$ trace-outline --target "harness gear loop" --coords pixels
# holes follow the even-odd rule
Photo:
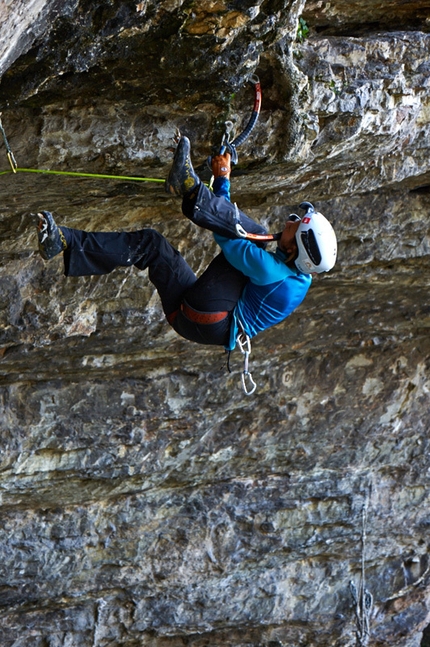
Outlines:
[[[244,356],[244,369],[241,376],[242,381],[242,385],[244,392],[247,396],[251,395],[256,391],[257,385],[253,379],[251,374],[249,371],[249,357],[251,353],[251,344],[250,337],[241,331],[237,337],[236,341],[239,346],[240,350]],[[247,383],[247,379],[250,383],[250,387],[248,390]]]
[[[16,161],[13,153],[8,142],[2,122],[0,117],[0,131],[2,135],[4,142],[6,150],[9,163],[14,174],[17,170],[17,163]]]
[[[234,217],[235,229],[237,236],[240,238],[256,242],[267,242],[279,240],[282,232],[275,234],[254,234],[246,231],[242,225],[240,221],[240,216],[238,207],[236,202],[234,203],[235,213]]]

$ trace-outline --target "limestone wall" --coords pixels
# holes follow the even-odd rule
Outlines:
[[[233,174],[233,196],[241,208],[276,232],[303,199],[310,200],[332,221],[340,241],[337,268],[314,282],[306,302],[283,323],[254,340],[250,367],[259,389],[250,399],[241,390],[242,357],[235,351],[229,374],[223,350],[194,345],[176,336],[165,322],[158,298],[145,273],[123,268],[108,276],[65,279],[60,256],[46,264],[39,255],[30,213],[44,208],[54,212],[60,224],[94,231],[154,227],[166,235],[200,273],[217,251],[212,237],[182,218],[179,201],[164,192],[162,183],[21,173],[0,175],[0,468],[1,522],[0,644],[4,647],[178,647],[182,645],[252,647],[428,647],[429,636],[429,333],[429,65],[428,2],[353,3],[288,1],[218,2],[102,2],[78,0],[64,3],[3,3],[0,100],[3,124],[20,168],[164,178],[171,162],[172,136],[177,126],[192,138],[194,166],[207,179],[206,158],[219,142],[226,118],[243,127],[252,107],[252,89],[245,80],[253,72],[262,79],[263,105],[257,128],[239,151],[239,163]],[[369,634],[356,618],[351,581],[359,592],[363,577],[369,594]],[[298,17],[303,17],[310,32],[297,40]],[[9,169],[5,153],[0,171]]]

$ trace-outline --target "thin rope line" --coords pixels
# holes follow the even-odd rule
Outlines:
[[[71,176],[76,177],[80,177],[102,179],[110,179],[134,181],[159,182],[158,183],[166,181],[164,179],[143,177],[115,175],[104,174],[88,173],[68,171],[61,171],[38,169],[20,168],[16,168],[16,172],[35,173],[49,175]],[[4,175],[13,173],[12,169],[4,171],[0,171],[0,175]]]

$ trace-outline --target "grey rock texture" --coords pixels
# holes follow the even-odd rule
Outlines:
[[[429,263],[430,164],[429,2],[356,2],[183,0],[27,2],[17,0],[1,5],[0,104],[3,125],[20,168],[154,178],[151,182],[9,172],[5,153],[0,168],[0,448],[0,647],[245,647],[426,647],[430,644],[429,481],[430,340]],[[251,72],[259,75],[263,90],[262,115],[250,139],[242,146],[233,176],[233,196],[241,208],[276,232],[304,198],[313,202],[332,220],[340,241],[337,268],[315,281],[305,302],[288,320],[254,340],[250,366],[259,390],[249,399],[240,391],[241,355],[234,352],[229,374],[223,350],[194,345],[177,337],[165,322],[157,296],[145,273],[122,268],[108,276],[65,279],[59,257],[46,264],[40,257],[29,213],[48,208],[66,226],[98,230],[135,229],[150,225],[165,234],[199,273],[217,251],[213,238],[181,217],[180,202],[164,193],[162,182],[170,167],[172,138],[177,126],[192,139],[195,166],[206,180],[205,159],[219,142],[226,118],[242,128],[252,107],[252,92],[246,81]],[[369,592],[368,614],[361,613],[362,587]],[[300,16],[310,32],[296,36]]]

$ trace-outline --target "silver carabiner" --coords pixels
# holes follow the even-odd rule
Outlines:
[[[248,369],[249,365],[249,358],[251,351],[251,344],[250,337],[244,333],[240,333],[237,337],[236,341],[239,346],[241,352],[244,356],[244,369],[241,376],[242,381],[242,385],[244,392],[247,396],[251,395],[256,391],[257,385],[253,379],[251,374]],[[247,387],[247,380],[249,380],[251,387],[249,390]]]
[[[243,371],[242,376],[241,374],[242,381],[242,385],[244,392],[247,396],[252,395],[255,391],[257,387],[257,385],[253,379],[251,373],[248,371]],[[248,390],[246,384],[246,379],[248,378],[251,384],[251,388],[252,389]]]
[[[224,136],[226,141],[229,143],[231,139],[231,134],[233,130],[234,126],[234,125],[232,121],[229,120],[225,122],[225,132]]]

